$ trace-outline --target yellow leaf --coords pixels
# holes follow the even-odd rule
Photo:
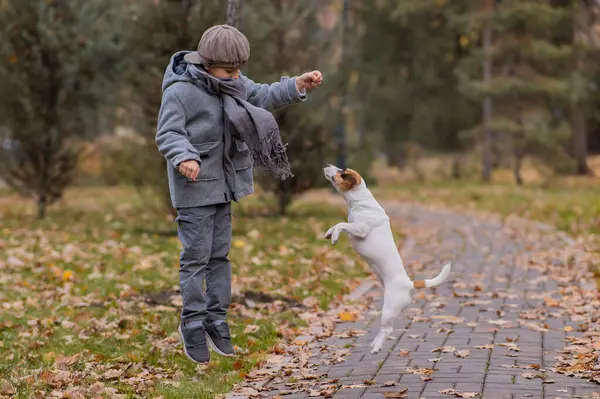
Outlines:
[[[560,303],[556,300],[552,298],[546,298],[545,301],[546,306],[551,307],[560,307]]]
[[[462,47],[465,47],[469,45],[470,41],[468,37],[464,35],[461,35],[459,39],[459,42]]]
[[[55,356],[54,352],[48,352],[43,355],[43,360],[47,362],[51,362],[54,358]]]
[[[356,314],[348,312],[341,312],[340,311],[339,316],[342,321],[355,321],[357,318]]]
[[[63,281],[67,281],[72,280],[73,276],[73,272],[70,270],[65,270],[62,275],[62,277]]]
[[[236,248],[242,248],[247,244],[243,241],[238,239],[233,242],[233,247]]]
[[[569,332],[573,330],[573,327],[569,326],[566,326],[562,329],[566,332]]]

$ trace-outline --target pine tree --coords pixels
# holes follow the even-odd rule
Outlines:
[[[454,14],[463,12],[469,1],[423,0],[408,0],[400,2],[389,0],[365,0],[358,16],[364,33],[358,42],[360,50],[357,58],[361,59],[361,84],[363,88],[362,98],[365,105],[365,124],[369,129],[382,134],[382,150],[393,165],[401,166],[405,165],[407,143],[416,143],[428,149],[439,150],[457,150],[462,146],[457,133],[477,120],[478,111],[474,102],[464,98],[457,92],[457,80],[453,72],[458,61],[463,55],[464,42],[470,39],[452,22]]]
[[[113,104],[116,99],[114,82],[118,82],[122,47],[118,37],[120,27],[118,18],[119,2],[115,0],[93,0],[83,3],[76,0],[23,1],[9,0],[0,5],[0,120],[5,126],[11,146],[2,153],[3,166],[0,170],[5,180],[20,194],[36,197],[40,219],[45,216],[47,206],[61,198],[65,189],[72,183],[73,173],[77,163],[79,143],[96,132],[98,109]]]
[[[568,168],[570,160],[566,151],[566,143],[571,132],[568,109],[574,96],[578,97],[583,87],[577,84],[573,66],[574,51],[571,38],[573,9],[567,4],[554,4],[550,2],[527,0],[503,0],[493,13],[473,12],[461,20],[469,24],[468,29],[480,32],[486,23],[491,23],[496,34],[491,48],[492,68],[492,78],[486,83],[482,78],[479,66],[484,55],[482,50],[475,50],[456,70],[461,81],[461,92],[474,99],[481,100],[488,96],[492,99],[494,111],[491,126],[504,153],[512,154],[515,179],[518,184],[523,184],[520,170],[523,158],[532,155],[551,161],[556,168]],[[481,126],[477,126],[470,131],[477,135],[481,133]]]

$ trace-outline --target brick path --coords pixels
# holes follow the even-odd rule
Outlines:
[[[574,398],[591,397],[593,392],[600,392],[600,385],[550,372],[556,352],[565,346],[565,327],[569,322],[566,317],[549,317],[544,321],[550,328],[545,332],[535,331],[516,320],[522,312],[544,308],[544,295],[557,289],[557,283],[534,268],[524,267],[534,252],[566,244],[555,234],[540,233],[540,227],[530,223],[539,232],[532,234],[523,231],[517,236],[508,229],[503,229],[500,220],[490,220],[412,205],[397,205],[386,206],[394,225],[408,237],[401,252],[409,274],[417,278],[435,276],[446,261],[453,260],[453,269],[449,281],[434,290],[415,291],[413,304],[404,317],[395,323],[395,333],[379,354],[371,355],[369,344],[378,332],[378,303],[364,320],[336,325],[336,332],[362,328],[367,332],[363,336],[346,339],[332,337],[321,344],[351,349],[351,353],[343,362],[330,366],[321,365],[317,369],[331,379],[338,378],[337,384],[357,387],[338,389],[333,398],[362,399],[384,398],[383,392],[398,392],[408,387],[407,398],[451,398],[438,392],[450,388],[466,392],[476,392],[486,399],[501,398]],[[531,370],[507,367],[511,365],[522,365],[538,364],[555,383],[544,383],[541,378],[527,379],[520,375]],[[458,351],[471,350],[467,358],[459,358],[453,353],[431,353],[432,349],[450,345]],[[420,375],[406,373],[407,368],[435,368],[430,381],[423,381]],[[282,381],[272,381],[271,390],[262,393],[272,398],[289,389]],[[295,399],[308,397],[308,392],[299,392],[281,397]],[[508,339],[516,339],[517,352],[499,344],[509,343]],[[376,286],[366,294],[379,298],[381,289]],[[313,352],[310,362],[319,364],[319,354]],[[495,344],[492,349],[476,349],[476,346]],[[382,387],[387,380],[396,382],[396,386]],[[411,355],[399,356],[402,349],[407,349]],[[489,320],[500,320],[505,324],[490,324]],[[363,380],[376,380],[370,386]],[[569,336],[577,335],[577,331],[570,331]],[[531,323],[542,323],[532,318]],[[438,362],[429,361],[440,357]]]

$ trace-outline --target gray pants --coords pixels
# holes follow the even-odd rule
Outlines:
[[[231,202],[208,206],[178,209],[178,235],[183,247],[180,258],[180,284],[183,306],[181,317],[184,325],[190,325],[190,322],[206,320],[224,320],[231,301],[231,266],[228,255],[230,249],[232,232],[231,219]]]

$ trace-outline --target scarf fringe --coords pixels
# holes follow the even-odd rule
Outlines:
[[[274,142],[269,138],[261,141],[260,146],[262,151],[253,151],[254,158],[257,165],[256,166],[273,174],[282,181],[294,176],[291,171],[291,167],[286,152],[287,146],[279,142]]]

